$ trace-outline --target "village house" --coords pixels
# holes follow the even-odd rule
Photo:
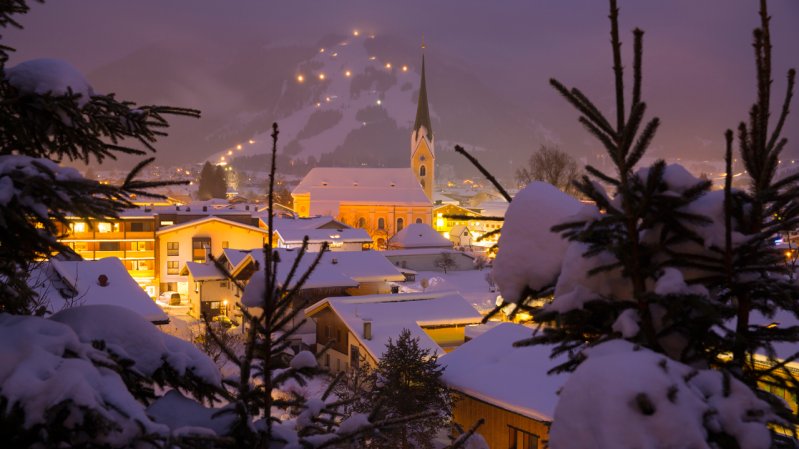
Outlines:
[[[543,345],[513,347],[514,342],[530,338],[533,332],[531,328],[511,323],[499,323],[492,326],[483,334],[476,337],[437,360],[445,369],[441,379],[458,394],[453,411],[453,421],[466,429],[482,417],[486,421],[478,430],[491,448],[512,448],[537,449],[545,447],[558,398],[557,392],[565,382],[566,374],[552,375],[546,373],[559,361],[550,359],[551,347]]]
[[[465,342],[465,325],[479,323],[483,317],[457,292],[430,292],[424,293],[397,294],[326,298],[307,308],[304,313],[316,323],[316,351],[329,344],[333,345],[326,351],[321,364],[334,372],[347,370],[364,362],[374,367],[384,352],[389,339],[396,339],[403,329],[408,329],[413,337],[418,338],[420,347],[436,355],[442,355]]]
[[[39,296],[37,300],[48,312],[55,313],[65,308],[86,305],[117,305],[137,313],[147,320],[155,324],[166,324],[170,319],[135,281],[118,258],[110,257],[97,260],[62,260],[55,258],[39,263],[32,271],[28,279],[29,285]]]

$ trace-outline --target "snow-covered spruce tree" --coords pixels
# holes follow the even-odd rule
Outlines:
[[[130,205],[130,194],[147,195],[146,189],[170,184],[135,180],[136,175],[153,159],[145,159],[133,169],[121,186],[107,185],[81,176],[77,170],[61,167],[59,161],[99,162],[123,154],[142,155],[155,150],[153,144],[164,134],[168,115],[199,116],[199,111],[163,106],[136,106],[133,102],[117,100],[113,94],[103,95],[95,93],[82,74],[66,62],[50,59],[31,60],[7,68],[11,47],[0,46],[0,174],[0,312],[25,313],[35,309],[35,299],[26,282],[27,265],[33,261],[68,249],[57,241],[57,221],[66,224],[67,215],[93,219],[113,216]],[[27,0],[0,1],[0,27],[20,27],[16,17],[29,9]]]
[[[552,80],[552,84],[581,114],[580,123],[605,146],[616,173],[604,173],[591,166],[576,187],[597,204],[584,207],[542,183],[533,183],[515,197],[506,215],[494,275],[504,297],[522,307],[554,293],[554,300],[535,311],[536,320],[552,323],[523,344],[552,344],[554,354],[568,353],[569,361],[553,369],[573,371],[563,389],[551,430],[550,448],[676,447],[769,448],[776,441],[767,424],[781,424],[791,431],[797,421],[784,404],[758,386],[763,382],[777,382],[796,391],[796,385],[774,352],[779,343],[796,343],[798,328],[785,323],[767,326],[776,313],[795,322],[797,315],[796,288],[790,281],[782,255],[766,242],[773,233],[795,228],[797,220],[795,177],[774,182],[773,177],[784,141],[779,138],[792,92],[794,74],[789,72],[788,93],[774,132],[768,133],[770,69],[770,44],[765,0],[761,2],[761,29],[754,34],[758,73],[758,101],[750,115],[750,124],[739,128],[741,155],[754,181],[748,192],[733,191],[730,184],[732,133],[727,134],[728,181],[726,191],[708,192],[708,185],[679,166],[660,161],[649,167],[635,169],[658,128],[657,118],[644,123],[645,105],[642,100],[642,31],[635,30],[632,101],[626,106],[616,0],[609,0],[616,104],[615,121],[607,119],[583,93]],[[549,230],[561,233],[565,240],[555,241]],[[793,349],[783,358],[795,360],[795,345]]]
[[[368,402],[383,404],[378,416],[387,419],[401,419],[414,416],[421,412],[429,414],[426,419],[409,421],[403,425],[383,432],[382,438],[371,440],[367,447],[383,449],[408,449],[412,448],[429,449],[433,447],[432,438],[448,424],[452,413],[452,402],[449,390],[440,379],[443,371],[429,350],[422,349],[419,345],[418,338],[413,337],[408,329],[403,329],[395,341],[389,340],[384,353],[373,373],[372,388],[368,393]]]
[[[306,350],[294,355],[290,349],[292,338],[306,320],[298,318],[308,304],[299,298],[298,294],[326,251],[325,245],[319,253],[308,252],[307,236],[292,266],[284,273],[278,271],[279,253],[273,249],[273,237],[271,232],[263,249],[264,266],[251,277],[246,287],[228,273],[229,279],[243,291],[242,304],[256,309],[241,308],[245,330],[243,351],[238,352],[225,343],[213,329],[209,327],[208,337],[213,338],[226,355],[238,368],[238,377],[224,380],[228,390],[226,397],[230,404],[219,416],[231,422],[227,435],[235,448],[299,449],[304,448],[336,448],[348,443],[359,442],[377,432],[387,432],[390,427],[429,417],[431,413],[414,413],[400,417],[380,417],[375,403],[361,413],[345,413],[346,403],[332,394],[336,386],[335,380],[319,395],[309,394],[305,387],[327,373],[317,365],[317,356]],[[274,212],[275,162],[277,152],[278,126],[273,124],[272,164],[269,178],[268,227],[272,229]],[[307,270],[300,269],[302,258],[313,258]],[[217,264],[218,269],[225,270],[223,265]]]

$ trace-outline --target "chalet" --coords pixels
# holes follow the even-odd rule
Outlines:
[[[335,372],[344,371],[364,361],[372,366],[376,365],[383,353],[389,340],[397,337],[403,329],[408,329],[413,337],[418,338],[420,347],[436,355],[441,355],[463,343],[465,338],[465,325],[479,323],[483,317],[457,292],[434,292],[428,293],[398,294],[327,298],[307,308],[304,313],[315,321],[316,327],[316,349],[321,350],[326,344],[332,344],[331,349],[326,352],[322,364]]]
[[[491,448],[517,448],[534,449],[543,448],[548,436],[558,398],[557,392],[565,382],[566,375],[548,375],[548,370],[558,362],[550,359],[550,347],[539,345],[514,348],[513,343],[531,337],[533,329],[513,323],[501,323],[440,358],[439,363],[445,369],[441,379],[458,394],[459,400],[454,403],[453,420],[466,429],[479,419],[484,417],[485,423],[478,430]]]

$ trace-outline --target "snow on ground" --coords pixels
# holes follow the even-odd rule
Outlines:
[[[402,284],[401,290],[405,292],[430,291],[458,291],[467,301],[471,305],[482,314],[486,313],[495,308],[498,292],[492,291],[486,278],[490,274],[490,270],[466,270],[464,271],[450,271],[446,273],[434,271],[421,271],[417,273],[414,282]],[[422,288],[421,283],[426,279],[429,285],[426,289]]]

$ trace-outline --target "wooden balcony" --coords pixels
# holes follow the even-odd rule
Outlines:
[[[95,251],[94,254],[94,258],[97,259],[105,258],[110,257],[116,257],[122,259],[126,256],[124,251]]]
[[[154,259],[154,250],[144,251],[132,251],[128,250],[130,251],[125,251],[124,259]]]

